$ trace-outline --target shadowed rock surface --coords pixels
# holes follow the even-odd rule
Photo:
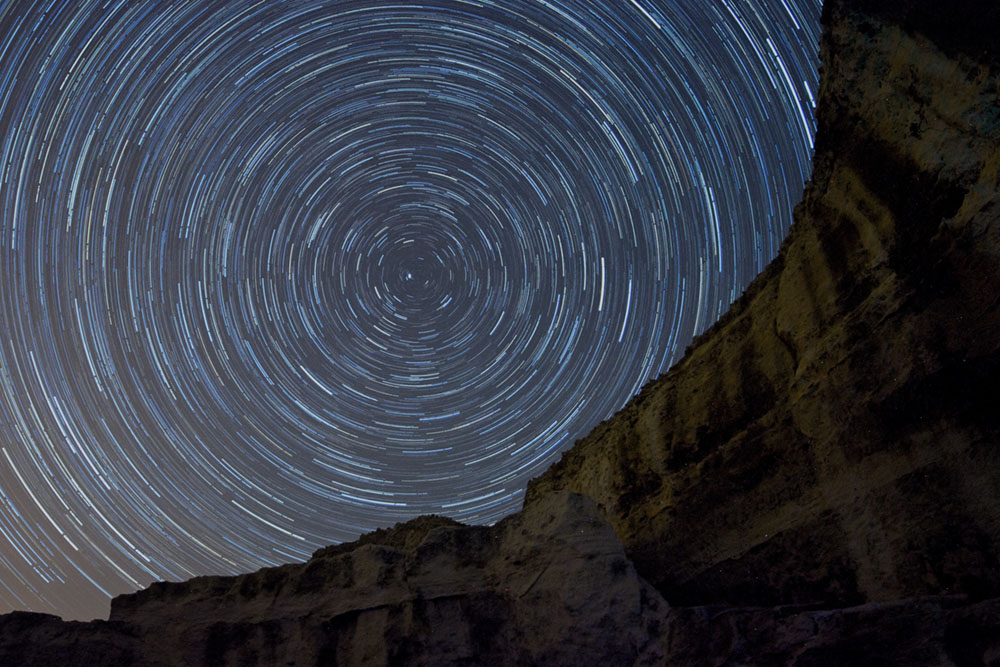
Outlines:
[[[600,665],[655,665],[666,659],[661,642],[668,605],[635,571],[614,534],[591,500],[570,492],[558,492],[492,527],[465,526],[441,517],[424,517],[367,535],[357,542],[318,550],[309,561],[232,577],[200,577],[181,583],[157,583],[136,593],[114,598],[109,622],[66,623],[47,615],[19,613],[0,617],[0,664],[100,666],[139,663],[146,665],[477,665],[577,664],[582,655]]]
[[[641,573],[674,605],[822,603],[836,606],[937,594],[1000,595],[1000,502],[1000,410],[995,399],[1000,359],[1000,193],[1000,81],[995,36],[1000,28],[996,3],[964,3],[984,10],[964,26],[968,41],[947,32],[953,10],[938,3],[830,1],[825,6],[815,168],[782,251],[723,318],[693,344],[683,360],[577,445],[527,489],[527,506],[556,489],[569,488],[597,500]],[[932,33],[908,32],[892,21],[896,17]],[[980,35],[987,20],[990,38]]]
[[[827,0],[823,11],[822,74],[813,175],[781,253],[722,319],[692,344],[683,360],[529,484],[524,510],[492,527],[469,527],[441,517],[424,517],[316,552],[309,561],[234,577],[201,577],[180,583],[159,583],[113,600],[110,620],[78,623],[22,612],[0,616],[0,664],[23,665],[613,665],[1000,665],[1000,408],[995,397],[1000,358],[1000,14],[997,3],[978,0],[955,6],[929,1]]]
[[[203,577],[180,583],[159,583],[137,593],[114,598],[110,618],[136,634],[176,649],[164,664],[468,664],[573,664],[582,654],[606,665],[655,664],[662,655],[656,628],[668,606],[652,588],[637,576],[613,532],[590,499],[563,491],[492,527],[468,527],[440,517],[424,517],[372,535],[351,545],[320,550],[306,563],[266,569],[237,577]]]

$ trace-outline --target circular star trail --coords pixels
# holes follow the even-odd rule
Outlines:
[[[675,360],[694,334],[710,325],[777,251],[806,178],[812,143],[819,0],[441,0],[393,5],[371,2],[7,2],[0,16],[0,610],[29,609],[85,619],[106,613],[108,597],[162,579],[241,571],[307,557],[317,547],[426,512],[486,524],[518,508],[525,483]]]

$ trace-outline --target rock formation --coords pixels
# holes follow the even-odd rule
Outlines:
[[[365,536],[360,542],[319,550],[309,561],[235,577],[204,577],[177,584],[163,583],[113,600],[110,618],[145,640],[177,648],[162,664],[457,664],[572,664],[583,654],[602,664],[652,664],[661,654],[654,630],[667,604],[637,575],[614,534],[590,499],[562,491],[493,527],[465,526],[441,517],[425,517]],[[552,635],[567,637],[565,642],[551,642]]]
[[[565,454],[561,461],[529,485],[523,510],[492,527],[469,527],[441,517],[425,517],[317,552],[309,561],[234,577],[200,577],[183,583],[159,583],[113,600],[110,620],[79,624],[21,611],[0,617],[0,665],[307,665],[326,664],[497,665],[558,664],[1000,665],[1000,415],[995,388],[1000,362],[1000,9],[994,1],[971,0],[958,7],[928,0],[825,0],[815,169],[781,253],[720,321],[694,342],[681,362]]]
[[[659,627],[668,605],[634,570],[612,530],[590,499],[568,492],[559,492],[492,527],[466,526],[442,517],[425,517],[366,535],[354,543],[320,549],[307,563],[282,566],[234,577],[199,577],[182,583],[157,583],[136,593],[114,598],[109,622],[68,623],[40,614],[12,614],[0,628],[0,663],[49,664],[50,655],[41,651],[39,662],[24,661],[30,650],[52,649],[54,642],[77,647],[71,656],[59,657],[60,667],[113,665],[136,662],[146,665],[320,665],[575,664],[582,655],[606,665],[660,664],[664,656]],[[120,636],[123,642],[109,642],[108,635]]]
[[[527,489],[527,506],[554,489],[567,488],[592,497],[607,515],[640,572],[674,605],[816,603],[841,605],[942,593],[1000,596],[1000,502],[1000,411],[994,394],[1000,365],[1000,172],[1000,110],[996,21],[982,43],[973,34],[957,51],[947,33],[936,43],[951,10],[937,4],[943,26],[921,19],[922,32],[909,32],[892,18],[922,17],[930,3],[890,3],[826,2],[814,171],[780,254],[717,324],[695,341],[682,361],[576,446]]]

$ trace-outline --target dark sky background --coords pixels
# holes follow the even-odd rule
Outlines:
[[[777,252],[810,169],[820,0],[434,0],[390,6],[382,1],[132,2],[5,2],[0,9],[0,612],[24,608],[85,619],[106,615],[109,597],[158,580],[243,571],[308,557],[316,548],[421,514],[436,513],[475,523],[493,522],[519,508],[526,482],[679,358],[693,335],[712,324]]]

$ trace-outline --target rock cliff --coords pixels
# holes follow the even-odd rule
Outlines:
[[[720,321],[693,343],[682,361],[574,447],[528,488],[524,510],[492,527],[468,527],[440,517],[425,517],[314,553],[309,561],[234,577],[202,577],[179,583],[159,583],[113,600],[110,620],[77,624],[23,611],[0,617],[0,664],[37,665],[385,665],[670,664],[685,665],[959,665],[1000,664],[1000,418],[995,387],[1000,367],[1000,228],[1000,10],[994,2],[969,1],[957,8],[929,1],[827,0],[824,8],[823,63],[814,172],[781,253]]]
[[[1000,502],[1000,415],[995,396],[1000,360],[1000,192],[1000,105],[995,31],[1000,25],[996,7],[972,2],[984,12],[961,28],[969,39],[955,41],[953,11],[937,4],[938,23],[928,13],[931,3],[829,1],[825,7],[814,171],[780,254],[719,322],[693,343],[683,360],[577,445],[527,489],[528,507],[554,489],[569,488],[594,499],[608,517],[639,570],[673,604],[861,603],[940,593],[1000,596]],[[989,35],[976,35],[983,21],[992,21]]]
[[[573,664],[583,654],[602,664],[653,664],[662,654],[655,629],[668,605],[637,575],[611,529],[588,498],[558,491],[532,507],[492,527],[465,526],[441,517],[425,517],[365,536],[360,542],[320,550],[307,562],[235,577],[204,577],[177,584],[163,583],[113,600],[110,619],[145,640],[174,648],[161,664],[414,664]],[[567,638],[561,642],[550,641],[553,635]]]

